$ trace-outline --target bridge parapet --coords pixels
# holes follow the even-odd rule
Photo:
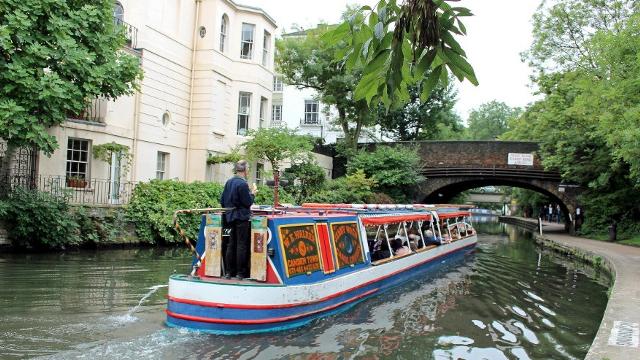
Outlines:
[[[421,141],[419,144],[419,152],[424,161],[425,168],[464,168],[468,167],[479,168],[493,168],[526,169],[544,170],[537,153],[539,149],[538,143],[533,142],[511,141]],[[532,165],[527,165],[509,164],[508,158],[510,154],[531,154],[532,158]]]

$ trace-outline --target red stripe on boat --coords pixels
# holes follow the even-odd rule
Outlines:
[[[354,297],[333,305],[317,310],[289,316],[263,319],[230,319],[208,318],[204,317],[180,314],[175,313],[165,309],[166,314],[172,317],[185,320],[210,323],[233,324],[261,324],[281,322],[298,319],[319,313],[329,311],[346,304],[355,301],[372,294],[380,289],[376,288]]]
[[[413,265],[409,267],[403,268],[394,272],[340,292],[332,294],[320,299],[310,301],[284,304],[255,305],[219,303],[187,299],[167,296],[168,299],[175,302],[208,307],[213,307],[237,309],[252,309],[259,310],[289,308],[314,304],[326,301],[374,283],[421,265],[447,255],[453,252],[459,251],[475,245],[475,243],[460,248],[449,251],[434,257]]]
[[[322,253],[323,270],[325,274],[335,272],[335,266],[330,242],[329,238],[328,223],[318,223],[317,226],[318,236],[320,241],[321,255]]]
[[[365,225],[381,225],[395,223],[415,221],[423,220],[426,221],[431,221],[431,214],[402,214],[404,215],[384,216],[362,217],[362,223]]]

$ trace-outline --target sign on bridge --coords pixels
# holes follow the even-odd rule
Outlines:
[[[508,153],[508,165],[518,165],[533,166],[533,154],[529,153]]]

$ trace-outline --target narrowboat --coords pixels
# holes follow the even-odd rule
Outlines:
[[[252,210],[250,248],[250,279],[225,279],[224,272],[222,239],[225,235],[221,220],[224,209],[180,210],[173,216],[176,220],[180,212],[202,213],[198,240],[194,249],[193,267],[190,274],[174,274],[169,278],[168,300],[166,324],[172,327],[180,327],[215,334],[236,334],[266,332],[288,329],[305,325],[315,319],[344,311],[361,301],[402,283],[428,266],[439,263],[445,258],[472,250],[478,239],[471,222],[471,213],[456,208],[421,205],[395,205],[305,204],[301,207],[257,209]]]

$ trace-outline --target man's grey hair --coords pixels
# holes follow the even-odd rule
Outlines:
[[[236,173],[242,172],[246,172],[248,166],[248,162],[245,160],[240,160],[235,164],[235,168],[234,169]]]

